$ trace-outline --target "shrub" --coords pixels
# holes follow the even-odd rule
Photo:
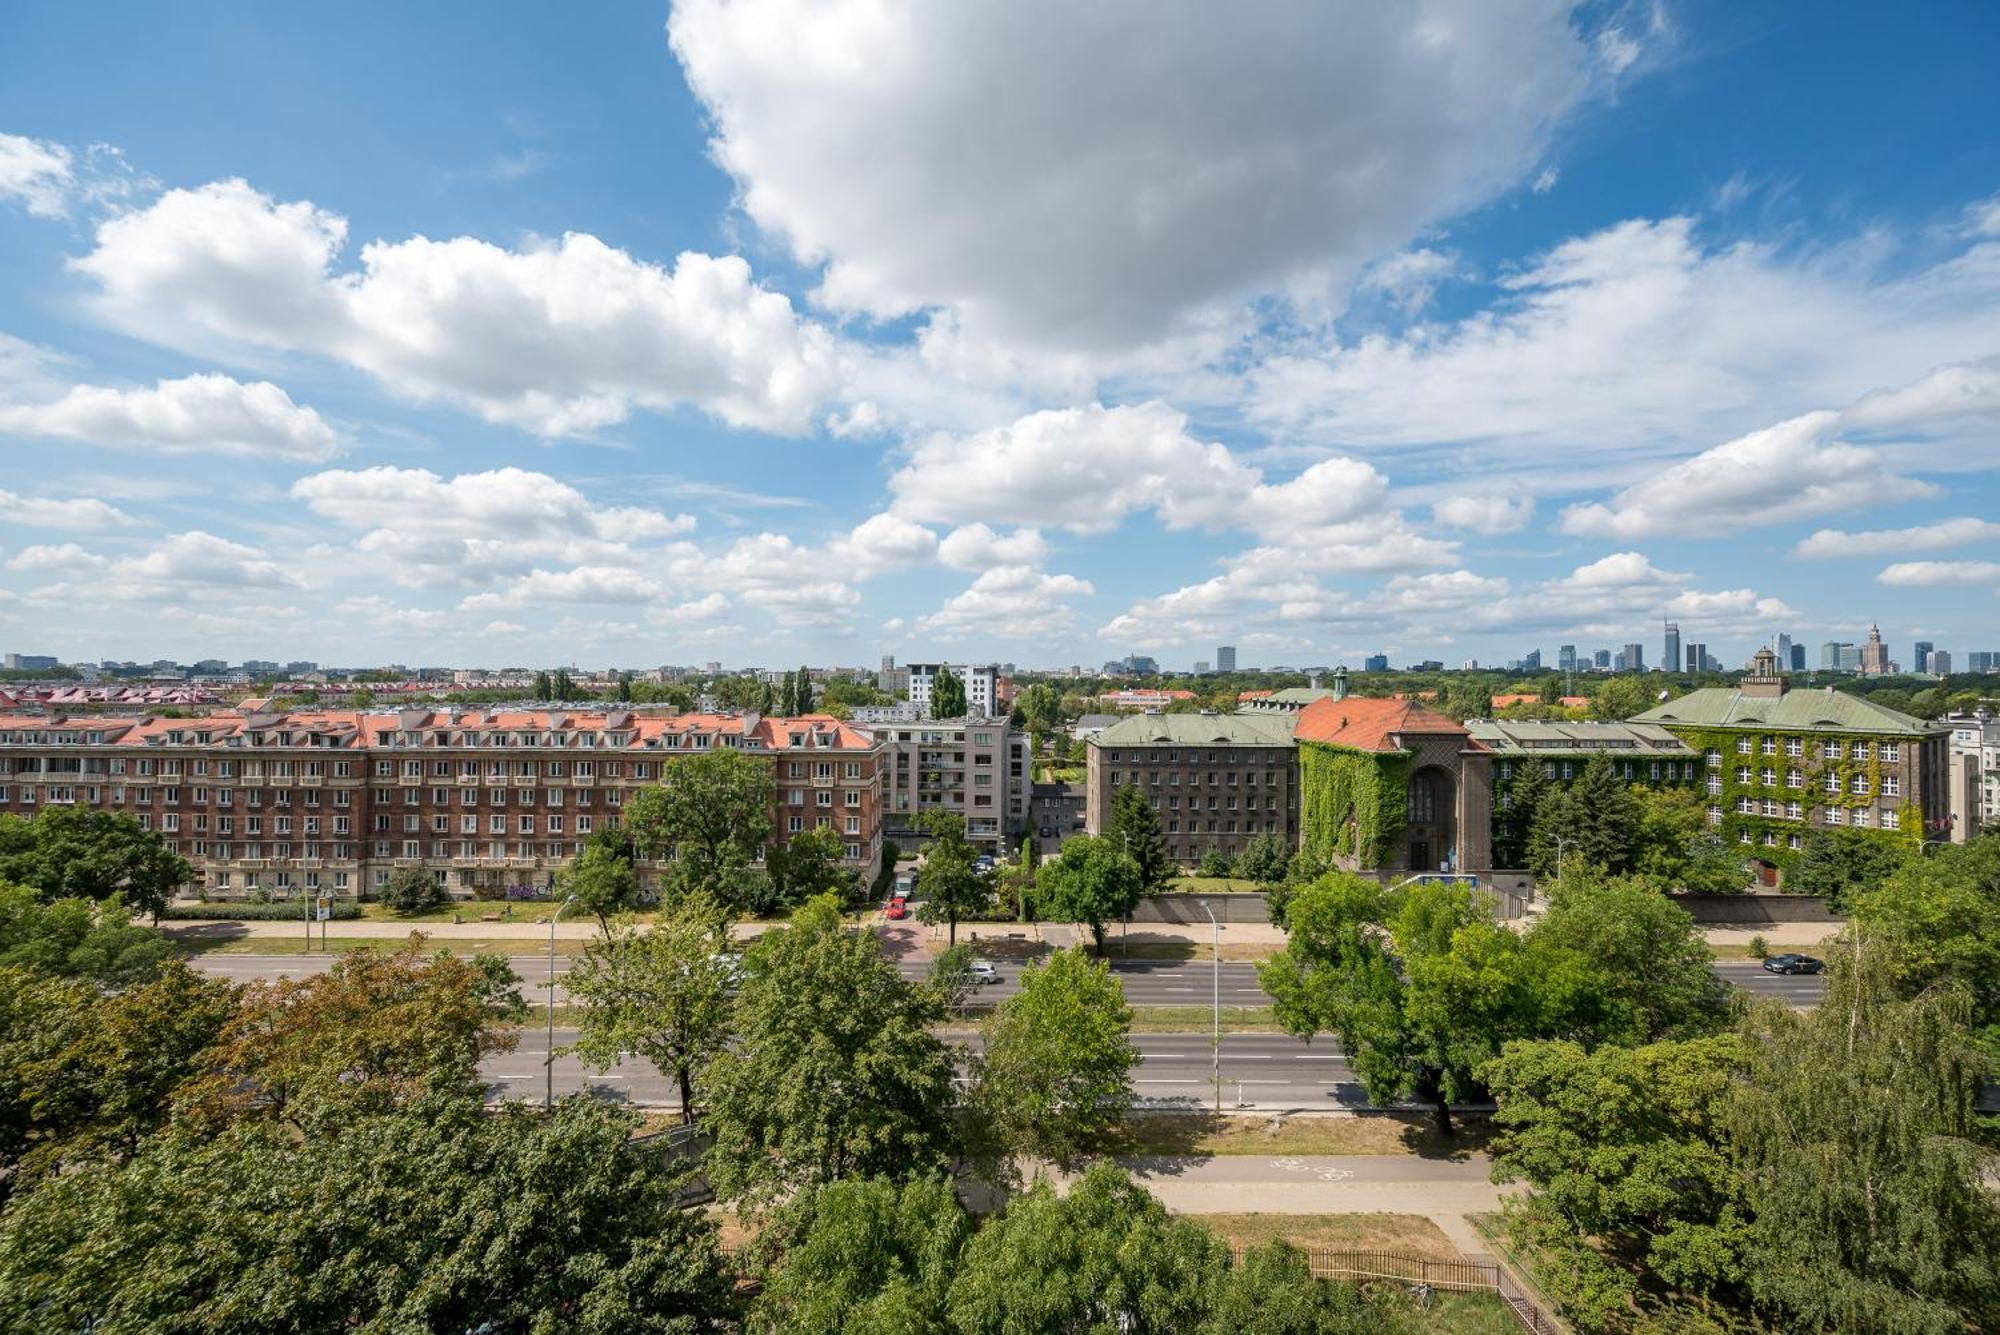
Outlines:
[[[1764,936],[1758,934],[1752,936],[1747,945],[1747,952],[1750,958],[1760,960],[1767,958],[1769,954],[1769,946]]]
[[[1202,857],[1199,868],[1200,874],[1205,877],[1228,877],[1232,874],[1233,866],[1231,859],[1219,850],[1211,848]]]
[[[309,899],[302,901],[297,899],[287,902],[265,903],[207,903],[170,905],[160,914],[161,920],[187,920],[214,919],[234,921],[301,921],[307,915]],[[361,917],[360,905],[351,900],[335,899],[331,906],[330,917],[335,920],[352,920]]]
[[[414,915],[440,908],[450,901],[449,892],[436,874],[419,867],[407,867],[396,870],[381,890],[379,898],[384,905],[401,914]]]

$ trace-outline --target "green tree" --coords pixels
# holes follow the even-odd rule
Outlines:
[[[1056,858],[1044,861],[1037,870],[1033,894],[1037,913],[1058,921],[1088,924],[1098,955],[1104,954],[1106,924],[1126,917],[1146,894],[1142,866],[1112,838],[1084,836],[1067,841]]]
[[[1639,676],[1615,676],[1601,683],[1592,694],[1590,709],[1592,719],[1614,721],[1625,720],[1656,705],[1656,685]]]
[[[1877,886],[1859,891],[1852,897],[1854,927],[1889,947],[1887,958],[1904,995],[1913,997],[1940,986],[1963,987],[1971,1007],[1970,1024],[1991,1059],[2000,1065],[2000,830],[1961,845],[1938,848],[1932,856],[1906,861]]]
[[[1846,829],[1822,828],[1807,833],[1805,851],[1785,877],[1785,888],[1792,893],[1824,895],[1836,911],[1846,911],[1851,898],[1880,887],[1913,856],[1909,846],[1897,840]]]
[[[0,881],[32,886],[45,901],[79,897],[99,901],[117,897],[134,911],[157,916],[180,888],[194,881],[193,867],[129,814],[58,804],[31,818],[0,814]]]
[[[450,895],[436,871],[417,867],[405,867],[394,870],[379,892],[379,899],[386,907],[405,916],[414,916],[432,911],[450,902]]]
[[[1984,1183],[1995,1157],[1977,1143],[1974,1108],[1988,1068],[1966,1029],[1970,1008],[1963,990],[1949,987],[1902,999],[1888,953],[1854,941],[1838,954],[1822,1005],[1807,1014],[1768,1004],[1752,1014],[1750,1059],[1730,1127],[1753,1220],[1746,1266],[1753,1300],[1781,1329],[1953,1333],[1989,1322],[2000,1309],[2000,1205]]]
[[[1008,1152],[1049,1160],[1067,1169],[1100,1145],[1119,1127],[1132,1098],[1131,1073],[1141,1059],[1130,1041],[1131,1012],[1119,982],[1105,964],[1071,949],[1055,953],[1043,964],[1025,969],[1019,992],[1001,1003],[984,1027],[983,1054],[974,1065],[972,1102]]]
[[[76,897],[44,904],[32,888],[0,882],[0,967],[30,967],[51,975],[85,977],[107,985],[123,985],[150,978],[169,954],[168,942],[158,931],[134,924],[117,899],[99,902]]]
[[[1144,894],[1156,894],[1168,889],[1179,869],[1169,854],[1158,813],[1144,792],[1136,786],[1128,785],[1117,789],[1113,796],[1105,837],[1118,846],[1138,863],[1141,869]]]
[[[0,1197],[65,1166],[132,1153],[167,1120],[172,1092],[192,1073],[194,1057],[213,1043],[235,1006],[234,988],[222,981],[202,978],[177,960],[157,965],[145,979],[119,992],[106,992],[90,977],[60,976],[36,968],[0,967]]]
[[[691,895],[646,931],[628,923],[611,929],[574,963],[565,977],[564,987],[581,1010],[575,1051],[586,1064],[605,1071],[627,1056],[640,1056],[676,1081],[683,1123],[695,1122],[694,1074],[720,1051],[730,1036],[736,964],[727,956],[729,940],[724,914],[712,901]]]
[[[852,899],[858,891],[857,874],[845,864],[844,842],[838,832],[829,827],[817,827],[788,837],[785,842],[773,848],[767,861],[777,903],[782,906],[797,904],[815,895],[831,891],[846,899]]]
[[[544,670],[538,670],[534,675],[531,689],[532,697],[538,701],[548,701],[554,698],[554,693],[551,674]]]
[[[127,1162],[95,1164],[51,1179],[0,1216],[0,1329],[219,1335],[336,1330],[579,1332],[583,1335],[688,1335],[725,1328],[736,1308],[711,1219],[682,1207],[685,1171],[633,1138],[639,1116],[576,1096],[548,1117],[513,1104],[491,1114],[476,1099],[432,1101],[411,1109],[346,1118],[334,1134],[298,1137],[270,1124],[243,1123],[213,1135],[168,1133]]]
[[[1731,1105],[1745,1058],[1745,1045],[1735,1033],[1693,1040],[1591,1050],[1569,1039],[1513,1043],[1483,1072],[1496,1100],[1495,1178],[1529,1183],[1531,1191],[1513,1207],[1509,1227],[1548,1258],[1536,1272],[1573,1321],[1586,1330],[1622,1326],[1648,1274],[1712,1304],[1734,1305],[1741,1280],[1749,1217],[1727,1139]]]
[[[976,852],[965,837],[964,817],[952,812],[934,811],[919,814],[917,825],[932,837],[925,851],[925,861],[917,876],[918,897],[917,918],[926,924],[945,923],[948,928],[948,945],[956,945],[956,927],[961,918],[987,910],[994,900],[993,879],[975,867]]]
[[[1308,1040],[1323,1031],[1335,1034],[1373,1102],[1390,1103],[1414,1096],[1429,1104],[1442,1133],[1452,1134],[1450,1104],[1480,1092],[1476,1071],[1518,1028],[1527,997],[1519,937],[1478,917],[1470,894],[1455,885],[1419,884],[1392,895],[1372,880],[1337,871],[1298,891],[1287,907],[1289,942],[1285,950],[1259,967],[1260,982],[1273,998],[1275,1016],[1286,1030]]]
[[[1713,973],[1714,956],[1692,916],[1639,876],[1605,878],[1587,869],[1573,872],[1550,888],[1548,909],[1524,938],[1539,1030],[1594,1046],[1604,1043],[1631,1045],[1717,1033],[1735,1022],[1735,991]]]
[[[1622,872],[1632,865],[1634,832],[1638,822],[1638,809],[1630,788],[1617,778],[1609,758],[1602,751],[1591,756],[1572,783],[1541,802],[1529,836],[1528,864],[1538,877],[1551,876],[1572,862],[1597,865],[1611,872]]]
[[[668,761],[661,785],[634,794],[625,806],[625,822],[640,852],[647,857],[671,857],[673,882],[684,892],[701,889],[726,904],[740,899],[741,875],[762,855],[771,835],[775,789],[770,760],[733,749],[718,749]]]
[[[1201,1335],[1415,1335],[1426,1327],[1415,1318],[1353,1285],[1314,1279],[1306,1252],[1282,1240],[1247,1250],[1238,1265],[1223,1272],[1215,1287],[1212,1308]]]
[[[1016,706],[1023,713],[1030,728],[1037,732],[1052,732],[1062,723],[1062,697],[1055,687],[1043,681],[1027,686],[1018,696]]]
[[[1515,761],[1513,777],[1504,790],[1504,803],[1495,810],[1493,820],[1493,856],[1496,866],[1512,869],[1526,868],[1531,833],[1544,804],[1558,796],[1560,791],[1541,760]]]
[[[799,910],[792,926],[767,932],[747,951],[737,1005],[738,1043],[714,1055],[705,1070],[710,1179],[721,1198],[761,1204],[817,1183],[877,1174],[900,1179],[928,1175],[948,1165],[953,1148],[953,1053],[929,1031],[941,1014],[933,994],[903,982],[873,934],[843,931],[838,900],[824,895]]]
[[[930,695],[931,718],[941,720],[966,718],[968,711],[967,700],[963,682],[949,667],[940,667],[932,680]]]
[[[1237,874],[1266,886],[1283,882],[1289,873],[1292,858],[1291,851],[1282,837],[1274,833],[1266,832],[1253,837],[1235,861],[1234,869]]]
[[[307,1132],[354,1114],[409,1107],[422,1100],[449,1097],[483,1105],[487,1081],[478,1068],[485,1057],[512,1049],[517,1039],[512,1025],[526,1015],[511,969],[497,956],[466,960],[443,953],[427,957],[415,935],[397,952],[357,951],[339,955],[327,972],[305,978],[251,983],[213,1046],[201,1054],[197,1076],[179,1091],[178,1105],[196,1123],[212,1126],[240,1119],[282,1121]]]
[[[1225,1245],[1203,1226],[1171,1216],[1155,1197],[1112,1165],[1098,1162],[1063,1196],[1045,1181],[1011,1200],[1005,1213],[982,1229],[967,1245],[949,1301],[952,1328],[963,1335],[1011,1335],[1015,1332],[1063,1331],[1103,1335],[1172,1335],[1198,1329],[1208,1313],[1208,1297],[1227,1263]]]
[[[776,1335],[882,1335],[946,1329],[946,1303],[961,1253],[973,1227],[949,1179],[937,1175],[905,1182],[874,1178],[829,1182],[801,1194],[781,1211],[759,1244],[778,1253],[747,1324],[749,1331]]]
[[[1234,864],[1227,854],[1216,848],[1211,847],[1204,852],[1199,865],[1199,874],[1206,878],[1220,879],[1232,877],[1234,871]]]
[[[589,841],[555,876],[555,892],[566,899],[573,899],[577,908],[596,917],[602,930],[609,933],[611,916],[635,906],[639,892],[639,881],[632,862],[611,844]]]
[[[815,687],[809,671],[803,664],[796,672],[793,705],[791,711],[795,717],[815,713]]]

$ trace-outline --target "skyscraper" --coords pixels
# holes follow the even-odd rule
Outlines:
[[[1599,649],[1594,652],[1593,659],[1595,667],[1599,669],[1608,669],[1612,663],[1612,655],[1608,649]]]
[[[1950,675],[1953,671],[1951,654],[1945,649],[1933,649],[1930,656],[1931,671],[1941,677]]]
[[[1635,672],[1644,672],[1643,644],[1633,642],[1625,645],[1623,653],[1623,666],[1624,670]]]
[[[1573,672],[1577,666],[1577,656],[1576,647],[1572,644],[1566,644],[1559,647],[1558,668],[1565,673]]]
[[[1790,647],[1790,667],[1792,671],[1804,673],[1807,669],[1807,649],[1803,643],[1793,643]]]
[[[1925,641],[1915,641],[1913,645],[1913,662],[1912,669],[1915,673],[1922,674],[1930,671],[1929,660],[1934,647],[1933,642]]]
[[[1525,655],[1520,664],[1524,670],[1538,670],[1542,667],[1540,649],[1536,648]]]
[[[1389,661],[1387,654],[1377,654],[1367,656],[1364,661],[1364,671],[1377,672],[1388,671]]]
[[[1672,672],[1682,662],[1680,629],[1677,623],[1668,620],[1664,625],[1664,651],[1661,663],[1663,671]]]
[[[1885,675],[1888,671],[1888,650],[1881,637],[1878,625],[1871,624],[1868,636],[1861,649],[1859,668],[1864,675]]]
[[[1686,672],[1697,673],[1705,670],[1708,655],[1705,643],[1699,642],[1689,642],[1686,647],[1685,664]]]
[[[1236,647],[1224,645],[1218,647],[1215,660],[1216,671],[1220,673],[1227,673],[1236,671]]]
[[[1792,665],[1792,641],[1787,633],[1780,633],[1774,638],[1774,653],[1777,669],[1782,672],[1790,669]]]

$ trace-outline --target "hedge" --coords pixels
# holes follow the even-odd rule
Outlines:
[[[190,904],[179,903],[168,906],[159,916],[165,920],[303,921],[307,913],[308,900],[262,904],[249,902]],[[331,904],[330,917],[335,920],[353,920],[362,917],[359,904],[351,900],[336,900]]]

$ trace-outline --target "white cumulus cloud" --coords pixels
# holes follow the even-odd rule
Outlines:
[[[205,453],[311,462],[323,460],[340,450],[340,435],[312,408],[296,404],[282,388],[268,382],[244,383],[223,375],[208,373],[161,381],[149,388],[124,389],[76,384],[51,402],[0,404],[0,432],[77,440],[108,447],[150,450],[171,455]]]

